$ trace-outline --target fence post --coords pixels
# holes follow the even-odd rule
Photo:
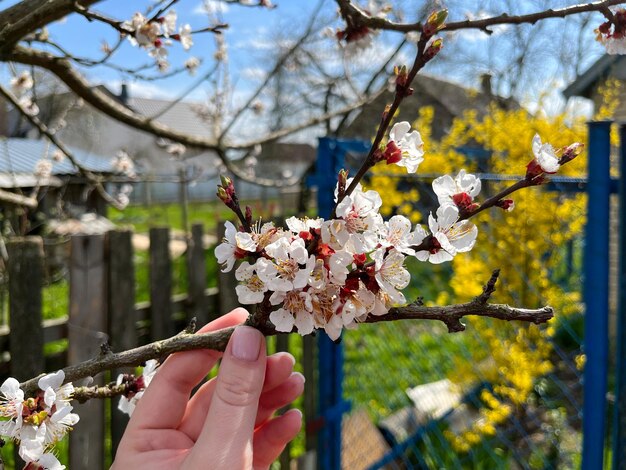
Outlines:
[[[105,235],[76,235],[71,238],[70,272],[70,308],[68,326],[68,364],[75,364],[98,356],[101,344],[108,340],[105,332],[107,328],[106,313],[107,279],[104,252],[105,246]],[[70,433],[70,445],[69,468],[98,470],[104,468],[104,402],[100,400],[91,400],[83,404],[77,404],[74,410],[82,417],[75,427],[75,432]],[[103,376],[94,379],[94,385],[103,385]]]
[[[39,237],[13,238],[7,242],[8,260],[7,268],[9,279],[9,313],[11,368],[11,376],[20,381],[36,376],[44,371],[45,364],[43,352],[44,343],[42,321],[42,288],[44,279],[43,264],[43,240]],[[15,467],[20,469],[24,462],[19,458],[16,445],[14,454],[15,458]]]
[[[611,122],[589,122],[588,191],[587,223],[585,233],[584,268],[585,272],[584,279],[585,320],[584,347],[586,358],[584,373],[583,439],[583,470],[593,470],[602,469],[606,428],[606,399],[607,385],[608,335],[609,237],[610,167],[610,132]]]
[[[135,282],[132,241],[132,231],[128,230],[120,230],[107,233],[108,259],[108,293],[109,297],[108,308],[108,329],[111,348],[115,353],[137,347],[137,334],[135,312]],[[128,416],[117,409],[118,399],[112,399],[111,404],[111,425],[112,457],[115,457],[116,451],[128,421]],[[133,372],[132,368],[113,369],[111,377],[114,381],[119,374]]]
[[[616,351],[617,358],[616,371],[615,411],[614,416],[613,455],[613,470],[626,470],[626,249],[624,245],[626,241],[626,124],[621,124],[620,129],[620,141],[621,145],[620,153],[619,213],[618,260],[618,278],[617,285],[618,295],[617,318]]]
[[[321,330],[318,335],[318,367],[320,372],[318,378],[318,403],[319,417],[322,421],[322,426],[318,438],[317,465],[320,470],[340,470],[341,464],[341,413],[332,412],[342,401],[342,373],[343,343],[335,343]],[[334,139],[320,137],[319,142],[316,168],[318,191],[318,215],[326,219],[330,217],[334,203],[333,193],[336,183],[335,179],[337,162],[335,161],[336,143]]]
[[[169,247],[170,230],[166,227],[150,228],[149,234],[150,238],[149,264],[150,268],[150,316],[151,322],[150,332],[152,341],[167,338],[175,334],[175,328],[172,316],[173,309],[171,301],[172,293],[172,265]]]
[[[188,284],[188,296],[190,303],[188,313],[188,320],[195,317],[197,321],[197,325],[200,327],[208,323],[209,315],[207,301],[205,295],[205,291],[207,283],[205,254],[203,243],[203,224],[192,224],[191,233],[188,238],[187,255]]]

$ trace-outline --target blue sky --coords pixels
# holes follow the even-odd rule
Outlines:
[[[277,34],[287,37],[297,35],[302,29],[311,11],[318,7],[318,0],[274,0],[278,8],[269,10],[221,4],[218,0],[210,0],[211,7],[219,18],[231,26],[224,33],[229,49],[231,81],[236,91],[235,99],[242,99],[256,84],[273,55],[272,44]],[[441,60],[430,64],[426,72],[460,83],[477,86],[479,73],[496,71],[506,74],[511,59],[520,45],[515,43],[513,27],[497,28],[491,37],[479,31],[459,32],[446,38],[446,53]],[[555,19],[546,22],[537,38],[530,41],[530,59],[538,64],[511,82],[520,86],[515,91],[522,101],[533,108],[543,95],[548,97],[543,103],[550,109],[564,105],[558,93],[572,78],[572,72],[565,71],[560,56],[568,51],[567,31],[576,29],[575,20],[564,21]],[[114,44],[118,34],[108,26],[88,21],[75,13],[49,27],[51,38],[77,56],[98,57],[102,41]],[[132,92],[143,96],[173,98],[188,87],[211,66],[211,60],[206,60],[194,78],[185,73],[172,78],[138,83],[122,73],[103,67],[84,69],[87,76],[95,83],[105,83],[116,91],[123,81],[130,83]],[[548,7],[559,7],[573,4],[578,2],[563,0],[449,0],[438,2],[449,7],[451,20],[462,19],[469,15],[486,16],[503,12],[526,13]],[[172,67],[180,66],[190,55],[211,58],[215,50],[214,37],[209,33],[194,36],[194,47],[186,53],[178,43],[169,48]],[[108,0],[96,4],[93,8],[119,19],[129,19],[136,10],[143,11],[151,1]],[[190,23],[194,29],[208,25],[202,0],[181,0],[175,7],[179,17],[179,24]],[[115,56],[115,63],[128,67],[152,62],[145,51],[125,44]],[[580,60],[586,67],[602,54],[602,48],[593,41],[593,29],[602,19],[598,15],[583,31],[586,41],[584,53]],[[425,2],[412,0],[393,0],[394,6],[403,11],[405,20],[414,20],[417,14],[415,6]],[[400,39],[396,33],[384,33],[375,39],[380,49],[390,48]],[[322,2],[322,18],[336,19],[336,5],[333,0]],[[190,99],[201,100],[207,96],[206,88],[200,87],[190,95]],[[532,26],[525,26],[514,31],[522,31],[519,41],[532,30]],[[511,93],[511,84],[505,84],[497,89],[505,94]],[[335,48],[333,41],[328,40],[322,47]],[[371,52],[363,61],[367,64],[372,56]],[[409,46],[406,51],[406,61],[411,53]],[[2,2],[4,6],[16,2]],[[147,72],[155,77],[159,73]],[[336,20],[334,26],[342,25]],[[7,77],[5,69],[2,77]]]

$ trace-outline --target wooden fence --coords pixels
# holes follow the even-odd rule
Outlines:
[[[186,294],[172,295],[172,263],[169,247],[170,233],[168,228],[154,228],[150,230],[149,264],[150,268],[149,282],[150,302],[135,303],[135,271],[133,260],[132,232],[127,230],[113,231],[103,235],[77,235],[72,237],[69,264],[69,311],[66,318],[42,321],[42,289],[44,285],[44,259],[43,240],[38,237],[15,238],[7,242],[9,288],[9,326],[0,327],[0,349],[3,353],[3,360],[0,364],[0,377],[12,376],[22,381],[45,371],[53,371],[98,355],[102,344],[108,342],[114,352],[170,336],[183,329],[194,316],[200,326],[235,307],[233,273],[218,275],[221,292],[217,288],[207,289],[206,266],[202,224],[193,225],[187,244],[186,257],[188,290]],[[116,410],[117,398],[113,403],[103,400],[94,400],[76,406],[81,419],[69,438],[69,468],[73,470],[89,469],[94,470],[102,469],[111,461],[127,423],[127,417]],[[307,387],[304,403],[304,416],[312,423],[315,419],[315,382],[313,341],[303,341],[302,358]],[[67,338],[67,350],[53,355],[44,355],[44,344]],[[95,384],[101,384],[128,370],[117,370],[94,379]],[[288,350],[287,336],[276,338],[274,351]],[[288,468],[289,454],[289,448],[281,458],[282,468]],[[308,439],[307,450],[314,448],[314,441]],[[110,436],[111,446],[104,444]]]

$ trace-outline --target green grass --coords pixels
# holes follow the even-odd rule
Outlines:
[[[183,218],[180,204],[171,203],[169,204],[157,204],[149,206],[129,206],[122,211],[114,208],[108,208],[108,219],[119,225],[132,226],[137,233],[148,232],[151,227],[166,226],[176,230],[183,230]],[[190,203],[188,207],[188,214],[189,224],[198,223],[204,224],[205,230],[212,233],[216,231],[218,220],[229,220],[233,218],[232,212],[219,201]]]

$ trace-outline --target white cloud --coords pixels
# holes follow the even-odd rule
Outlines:
[[[220,13],[226,13],[229,9],[229,5],[219,0],[205,0],[194,8],[193,13],[197,15],[202,15]]]
[[[267,74],[267,71],[259,67],[249,67],[241,70],[241,77],[251,80],[261,80],[265,78]]]

